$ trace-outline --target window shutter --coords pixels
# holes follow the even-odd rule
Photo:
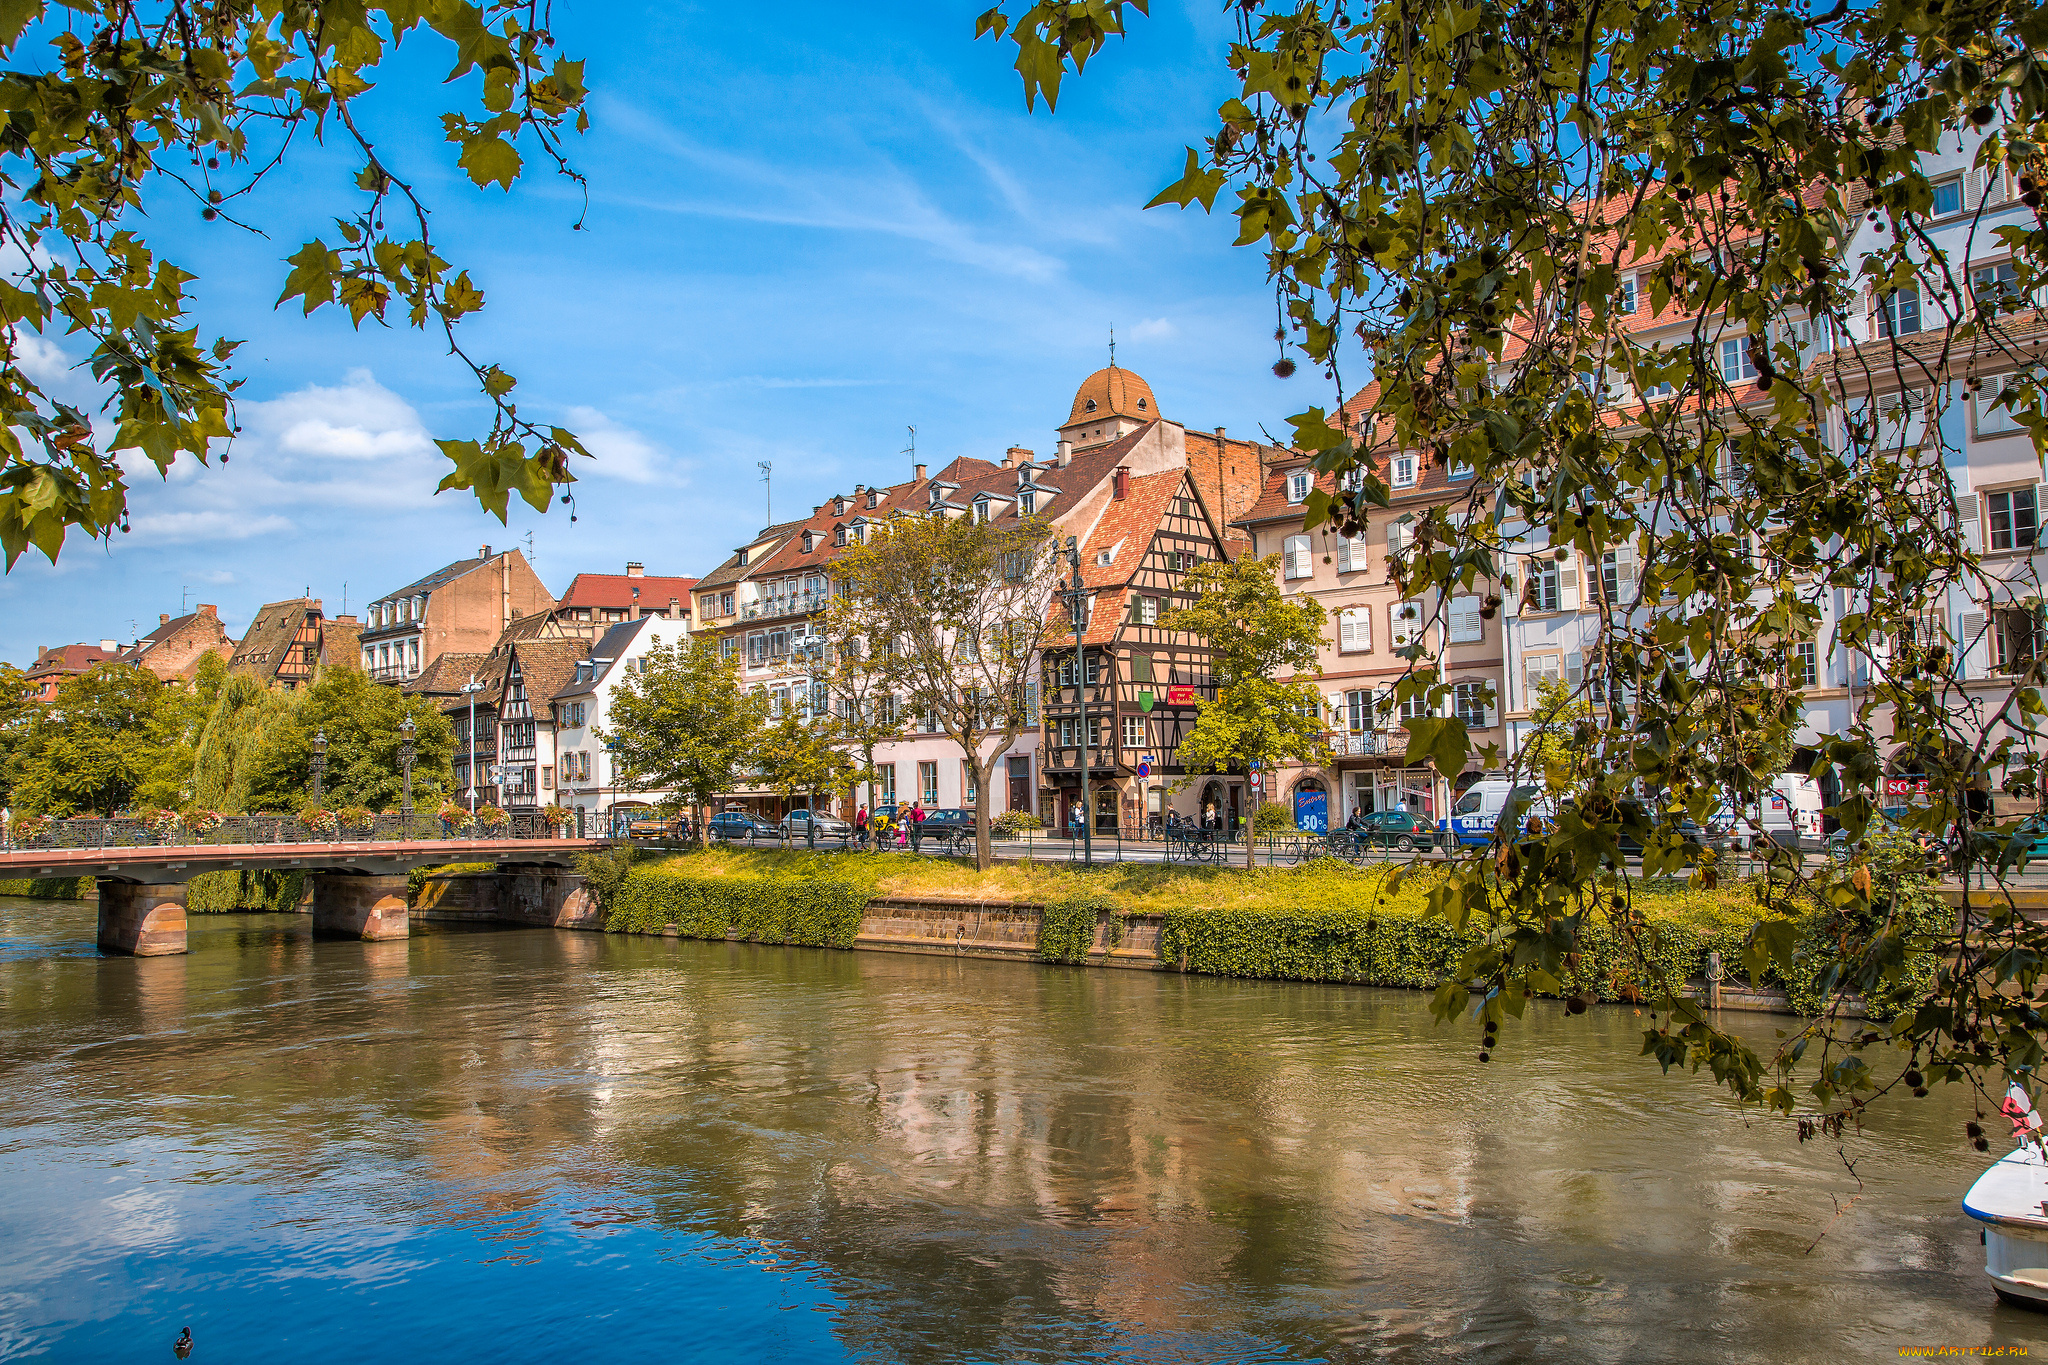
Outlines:
[[[1576,611],[1580,605],[1579,582],[1579,572],[1575,558],[1568,554],[1566,559],[1558,564],[1558,571],[1560,591],[1560,609],[1566,611]]]
[[[1982,678],[1988,671],[1985,662],[1989,647],[1986,628],[1987,619],[1984,613],[1970,612],[1958,615],[1957,651],[1960,675],[1965,678]]]
[[[1308,578],[1311,574],[1309,537],[1304,536],[1293,536],[1285,540],[1285,574],[1288,579]]]
[[[1388,555],[1397,555],[1404,551],[1410,539],[1410,528],[1407,522],[1392,522],[1387,529]]]
[[[1337,570],[1340,574],[1352,571],[1352,541],[1348,538],[1341,538],[1338,543],[1336,555]]]
[[[1371,650],[1371,610],[1364,608],[1350,608],[1340,612],[1340,652],[1361,652]]]
[[[1957,511],[1959,526],[1966,550],[1976,553],[1983,553],[1984,539],[1980,511],[1980,499],[1975,493],[1957,497]]]
[[[1404,648],[1414,644],[1421,634],[1422,626],[1421,604],[1415,600],[1396,602],[1390,606],[1390,645],[1394,648]]]
[[[1637,595],[1637,583],[1639,571],[1638,552],[1634,541],[1625,541],[1614,548],[1617,592],[1616,599],[1618,605],[1626,606],[1633,603]]]
[[[2036,546],[2048,549],[2048,482],[2035,485]]]
[[[1481,615],[1481,599],[1476,596],[1463,596],[1452,599],[1450,611],[1450,643],[1473,643],[1482,641],[1484,637],[1483,622]]]

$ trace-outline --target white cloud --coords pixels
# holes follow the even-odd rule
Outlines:
[[[194,512],[144,512],[131,517],[131,534],[121,538],[137,544],[169,544],[244,540],[294,529],[294,522],[281,515],[250,516],[228,511],[215,510]],[[222,575],[217,581],[228,581],[233,575]]]
[[[15,328],[10,338],[15,360],[24,373],[40,386],[49,387],[70,378],[71,359],[58,344],[33,331]]]
[[[571,472],[581,478],[593,475],[642,484],[675,481],[669,457],[658,449],[636,430],[618,424],[600,410],[586,406],[576,406],[568,410],[569,425],[594,458],[571,461]]]
[[[1145,319],[1130,330],[1129,335],[1133,341],[1160,340],[1167,340],[1177,335],[1177,329],[1172,322],[1164,318]]]

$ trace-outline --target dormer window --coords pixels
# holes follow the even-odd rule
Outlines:
[[[943,493],[940,486],[935,483],[928,487],[928,507],[935,509],[939,507],[943,500]]]
[[[1096,400],[1091,398],[1086,401],[1084,411],[1091,413],[1095,412],[1098,406]]]
[[[867,495],[867,508],[872,509],[877,508],[879,501],[879,492],[876,490],[870,490]]]
[[[834,546],[845,546],[848,542],[848,535],[846,525],[836,525],[834,531]]]
[[[845,512],[845,501],[843,497],[835,497],[833,505],[835,517],[843,516]]]
[[[802,549],[803,553],[808,554],[812,552],[814,545],[814,540],[813,533],[809,531],[805,531],[802,536]]]
[[[1141,397],[1137,401],[1136,407],[1141,411],[1147,410],[1147,400]]]
[[[987,524],[991,519],[989,499],[984,495],[973,499],[973,523],[978,524]]]
[[[1299,504],[1305,501],[1311,489],[1312,483],[1312,474],[1307,471],[1298,471],[1289,475],[1287,479],[1287,499],[1290,504]]]
[[[1018,501],[1020,514],[1024,516],[1030,516],[1035,515],[1036,495],[1034,491],[1025,491],[1020,493]]]
[[[749,563],[748,551],[744,548],[737,551],[737,558],[736,562],[738,566],[745,566]]]

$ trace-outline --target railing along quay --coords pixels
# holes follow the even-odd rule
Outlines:
[[[31,837],[16,837],[21,818],[7,826],[0,848],[7,851],[244,845],[434,841],[469,839],[552,839],[578,837],[574,827],[550,824],[536,814],[513,814],[502,826],[458,825],[426,812],[411,815],[379,814],[365,824],[312,828],[289,816],[249,815],[223,817],[218,823],[198,829],[183,823],[156,825],[137,817],[93,817],[50,820]]]

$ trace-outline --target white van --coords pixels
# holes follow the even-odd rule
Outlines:
[[[1745,851],[1771,842],[1790,849],[1811,849],[1825,847],[1822,831],[1823,800],[1817,782],[1809,777],[1789,773],[1778,776],[1757,802],[1738,810],[1726,805],[1715,811],[1710,826],[1712,833],[1725,835],[1729,847]]]
[[[1524,819],[1543,795],[1543,787],[1496,778],[1483,778],[1467,788],[1454,803],[1447,821],[1439,821],[1439,831],[1460,845],[1483,845],[1492,842],[1495,826],[1511,803]]]

